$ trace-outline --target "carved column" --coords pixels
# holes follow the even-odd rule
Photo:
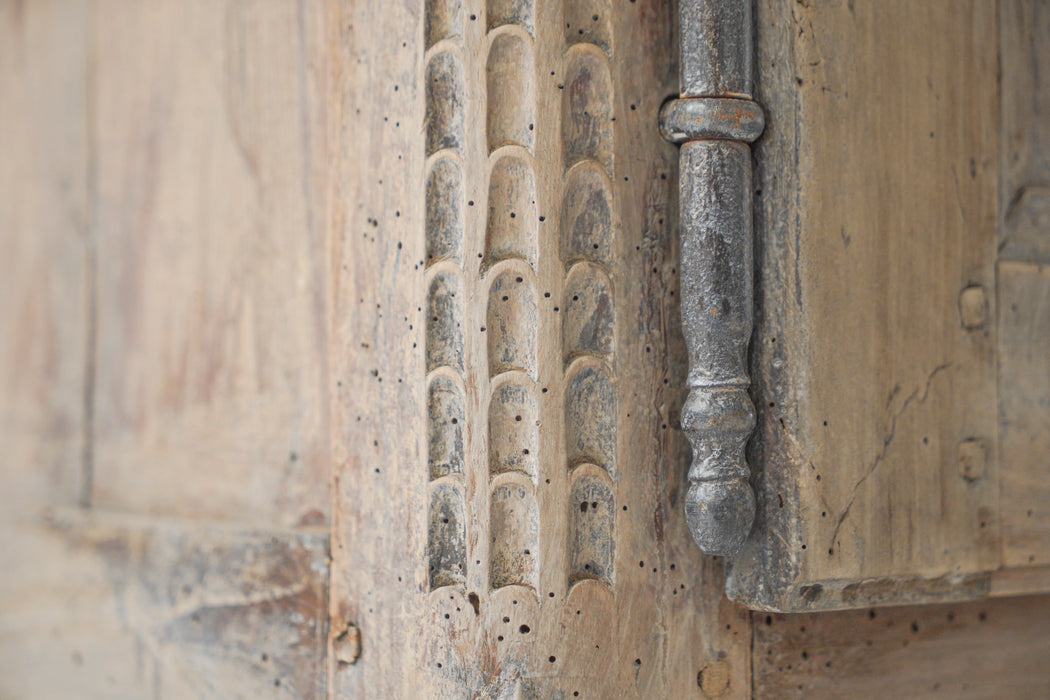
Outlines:
[[[750,143],[760,135],[765,124],[761,108],[752,101],[751,0],[680,0],[680,98],[666,104],[660,114],[660,129],[667,140],[681,144],[679,167],[681,280],[682,319],[689,356],[689,394],[682,412],[682,426],[694,450],[686,502],[686,519],[695,540],[704,552],[715,555],[733,555],[749,534],[756,507],[743,450],[755,424],[754,408],[748,395],[747,350],[752,328],[752,280],[753,248]]]

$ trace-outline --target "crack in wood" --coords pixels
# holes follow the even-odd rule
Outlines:
[[[934,378],[941,372],[950,368],[953,364],[949,362],[941,364],[934,368],[927,377],[921,398],[918,396],[919,388],[912,392],[904,401],[901,406],[891,419],[890,427],[888,433],[884,439],[880,451],[862,477],[852,486],[850,499],[840,515],[833,532],[828,549],[830,554],[834,553],[838,534],[854,503],[860,488],[884,460],[895,437],[898,421],[904,413],[912,404],[921,405],[927,400]]]

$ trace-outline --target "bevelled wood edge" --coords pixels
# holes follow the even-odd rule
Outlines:
[[[980,599],[993,595],[994,575],[989,572],[944,575],[935,577],[909,576],[883,577],[859,580],[839,579],[797,582],[770,577],[757,585],[752,577],[740,576],[730,563],[726,575],[726,594],[732,600],[753,610],[788,613],[846,610],[870,607],[931,604]]]

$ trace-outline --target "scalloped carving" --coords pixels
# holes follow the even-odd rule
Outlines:
[[[612,106],[612,83],[606,57],[593,51],[578,51],[570,60],[563,97],[562,129],[566,167],[584,159],[594,159],[603,165],[608,172],[612,172],[613,111]]]
[[[534,70],[533,52],[529,42],[521,36],[513,33],[504,33],[495,37],[490,48],[486,69],[487,101],[487,128],[488,146],[490,151],[508,144],[517,144],[532,151],[534,143],[535,115],[533,80]]]
[[[465,403],[462,391],[456,381],[449,377],[438,375],[431,380],[428,393],[428,462],[430,478],[435,479],[453,474],[462,475],[464,470],[464,449]]]
[[[615,515],[615,509],[613,492],[607,476],[601,469],[592,465],[582,465],[573,472],[569,509],[569,553],[570,567],[569,579],[570,585],[580,580],[591,579],[601,581],[611,588],[613,580],[614,550],[613,530]]]
[[[463,21],[462,0],[427,0],[425,10],[425,40],[426,48],[429,48],[440,40],[453,38],[462,36]]]
[[[538,257],[538,223],[536,211],[535,181],[532,168],[525,158],[515,155],[504,155],[498,159],[492,169],[490,180],[486,235],[485,268],[500,260],[520,259],[535,268]]]
[[[518,370],[535,378],[537,358],[536,343],[536,332],[538,325],[538,314],[534,288],[530,280],[522,275],[511,271],[500,274],[490,288],[487,314],[488,358],[490,377],[504,372]]]
[[[426,70],[426,154],[429,155],[439,150],[460,148],[464,140],[464,107],[466,100],[466,95],[462,64],[454,53],[446,51],[431,57]]]
[[[514,585],[520,585],[536,590],[537,569],[536,565],[538,534],[538,517],[535,497],[531,485],[519,479],[505,480],[494,488],[491,495],[490,520],[490,584],[493,589]]]
[[[444,270],[436,273],[430,284],[427,299],[426,356],[426,367],[428,371],[441,366],[447,366],[463,371],[463,287],[461,278],[456,272]]]
[[[608,278],[598,266],[586,262],[573,266],[568,275],[564,293],[562,330],[563,334],[562,345],[566,362],[578,356],[586,354],[608,358],[612,355],[614,336],[614,315],[612,295]]]
[[[430,586],[432,590],[445,586],[464,585],[466,578],[466,546],[464,508],[464,502],[458,486],[450,483],[437,483],[432,490],[429,507],[428,549]]]
[[[564,4],[565,35],[566,45],[572,45],[578,43],[589,43],[600,47],[610,54],[612,46],[611,13],[609,0],[577,0]]]
[[[433,164],[427,177],[426,190],[426,243],[427,265],[445,259],[462,261],[463,229],[463,211],[464,203],[462,167],[451,158],[441,158]]]
[[[603,364],[595,362],[577,365],[568,384],[565,396],[565,412],[567,448],[570,466],[587,462],[603,467],[610,475],[615,475],[615,400],[613,383],[609,372]]]
[[[492,29],[501,25],[514,24],[521,26],[532,34],[534,30],[534,15],[533,0],[488,0],[487,5],[488,29]]]
[[[507,382],[494,391],[489,408],[488,445],[490,472],[493,476],[507,472],[520,472],[535,480],[537,473],[538,448],[539,444],[537,403],[527,387]]]
[[[562,209],[561,226],[561,258],[567,264],[580,260],[589,260],[609,266],[612,256],[615,227],[613,211],[611,185],[601,168],[596,163],[581,163],[570,171],[565,186]]]

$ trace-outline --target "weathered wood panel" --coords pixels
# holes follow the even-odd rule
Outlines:
[[[323,8],[313,3],[167,1],[143,3],[102,0],[95,5],[93,122],[98,174],[98,336],[93,502],[108,508],[288,525],[324,523],[329,511],[326,355],[327,350],[326,93],[327,68]]]
[[[999,322],[999,351],[1002,482],[1001,491],[1003,563],[1006,567],[1050,565],[1050,264],[1043,264],[1003,261],[998,266],[1000,311]]]
[[[748,689],[747,615],[721,595],[721,564],[698,553],[685,529],[682,502],[689,452],[678,423],[686,371],[678,318],[674,147],[663,142],[655,126],[661,101],[676,92],[671,2],[553,4],[475,2],[426,4],[427,52],[419,44],[424,18],[417,3],[344,3],[333,44],[344,48],[333,83],[341,97],[334,181],[336,288],[332,352],[333,426],[337,488],[333,550],[333,692],[339,697],[690,697],[698,694],[743,696]],[[338,660],[347,623],[360,632],[361,654],[353,663]]]
[[[750,616],[721,596],[721,563],[698,555],[682,522],[680,497],[689,453],[677,424],[686,367],[678,325],[673,151],[656,134],[656,110],[673,89],[670,4],[479,2],[334,3],[323,9],[286,3],[99,3],[92,35],[85,5],[62,3],[0,3],[0,239],[15,255],[1,259],[0,328],[17,342],[3,344],[3,442],[18,459],[4,463],[0,495],[5,539],[0,551],[0,697],[750,697],[925,697],[1039,697],[1048,694],[1045,600],[1034,598],[940,607],[755,618],[753,657]],[[838,210],[828,203],[870,176],[902,206],[935,192],[888,182],[889,154],[868,174],[806,160],[856,138],[827,116],[858,120],[857,112],[820,105],[837,72],[856,70],[853,46],[824,43],[848,9],[797,6],[790,21],[759,29],[769,61],[766,89],[806,100],[773,128],[760,199],[794,191],[793,172],[809,172],[820,194],[799,210],[804,313],[832,313],[815,276],[840,244],[816,220]],[[86,232],[92,219],[99,225],[101,322],[95,503],[150,515],[40,510],[44,503],[73,503],[83,491],[84,398],[90,395],[90,249]],[[1044,267],[1000,261],[1000,293],[1022,300],[998,336],[1014,353],[999,376],[1046,374],[1025,334],[1043,334]],[[944,369],[922,402],[902,386],[880,425],[899,431],[878,470],[907,461],[899,441],[913,421],[951,422]],[[427,157],[426,63],[454,54],[464,69],[441,86],[466,90],[461,123],[439,116],[433,143],[461,153]],[[1028,498],[1043,494],[1038,461],[1019,479],[1002,474],[1004,550],[1026,558],[1037,529],[1020,530]],[[769,207],[765,290],[794,294],[794,209]],[[911,79],[906,48],[899,48],[895,72],[863,84],[890,104],[888,116],[861,115],[869,149],[895,143],[890,130],[922,121],[891,99],[889,80]],[[433,306],[455,310],[463,345],[442,345],[428,368],[429,289],[438,272],[458,274],[463,296]],[[927,582],[921,596],[1044,590],[1048,577],[1038,559],[966,589],[949,580]],[[951,33],[965,69],[984,76],[987,27],[961,10]],[[757,393],[778,391],[784,373],[807,380],[838,356],[810,356],[771,354]],[[293,523],[324,524],[328,451],[339,466],[330,600],[323,528],[286,531]],[[961,201],[917,222],[986,215],[987,164],[980,160],[975,185],[960,180]],[[427,502],[439,490],[460,495],[463,541],[440,551],[427,543],[432,529],[457,529]],[[951,123],[906,164],[954,163],[964,127]],[[888,27],[915,4],[857,7],[861,56],[875,53],[871,12]],[[937,285],[951,276],[931,261],[929,286],[960,323],[998,305],[964,304]],[[872,226],[851,234],[888,281],[907,285],[914,267],[887,273]],[[907,248],[895,228],[905,217],[866,201],[849,205],[887,225],[895,256]],[[1031,382],[1009,414],[1034,422],[1042,384]],[[975,484],[979,444],[944,457]],[[156,512],[274,523],[256,528],[155,517]],[[855,602],[893,599],[897,579],[863,587]],[[886,333],[903,303],[891,289],[877,306]],[[870,375],[839,375],[846,395],[857,401]],[[778,405],[762,407],[772,431],[795,425]],[[980,101],[949,79],[934,97]],[[778,160],[797,136],[806,139],[799,166]],[[516,486],[532,484],[535,509],[518,510]],[[767,443],[800,460],[808,454],[786,439]],[[854,288],[834,279],[828,286],[856,304]],[[931,27],[944,5],[919,8]],[[846,266],[858,285],[877,273]],[[959,27],[968,21],[974,42],[959,44]],[[970,126],[987,124],[983,101]],[[880,337],[888,353],[906,342]],[[986,323],[976,344],[995,340]],[[324,678],[326,635],[333,654]],[[785,323],[802,316],[787,303]],[[1014,438],[1003,432],[1005,462]]]
[[[73,505],[83,496],[83,460],[90,318],[90,225],[87,101],[88,26],[86,2],[20,3],[0,2],[0,278],[0,440],[3,446],[3,464],[0,468],[0,510],[29,502]]]
[[[1050,1],[1003,0],[1000,6],[1002,81],[1002,144],[1000,182],[1000,262],[998,268],[999,344],[999,389],[1001,477],[1002,561],[1005,567],[1046,567],[1050,562],[1050,456],[1050,274],[1046,265],[1050,265],[1050,40]],[[1044,591],[1050,579],[1033,572],[1022,576],[1027,587],[1042,579]]]
[[[327,630],[327,531],[225,530],[203,521],[135,519],[91,509],[47,511],[48,506],[101,502],[121,509],[324,526],[328,510],[326,402],[320,401],[326,330],[323,98],[325,42],[314,38],[320,18],[291,6],[231,4],[213,16],[209,5],[58,2],[0,2],[0,277],[0,383],[4,464],[0,469],[0,696],[7,698],[324,697]],[[238,152],[230,132],[233,125],[250,130]],[[289,44],[311,47],[313,57],[295,61]],[[96,406],[96,379],[111,392]],[[103,440],[96,439],[94,414],[101,417]],[[95,338],[103,341],[97,376]],[[92,494],[92,463],[100,464]]]
[[[999,0],[999,27],[1001,50],[1001,98],[1002,110],[1000,168],[1000,209],[1004,256],[1018,259],[1042,252],[1044,258],[1050,254],[1050,121],[1050,30],[1050,3],[1046,0]]]
[[[936,598],[943,595],[975,596],[987,591],[987,578],[965,578],[995,569],[999,562],[994,269],[996,251],[997,47],[995,6],[989,3],[944,1],[815,4],[760,2],[756,8],[758,99],[769,115],[767,131],[756,146],[756,326],[751,348],[759,426],[751,454],[760,505],[753,538],[731,567],[730,596],[747,604],[776,609],[813,609]]]
[[[1003,700],[1050,697],[1050,673],[1046,661],[1050,656],[1050,638],[1045,631],[1050,621],[1050,598],[1043,596],[935,606],[889,608],[800,615],[754,614],[753,697],[786,699],[891,698],[993,698]]]
[[[5,524],[6,546],[0,548],[0,569],[19,575],[0,577],[0,695],[6,698],[324,698],[324,654],[327,637],[327,533],[220,529],[212,525],[64,510]]]

